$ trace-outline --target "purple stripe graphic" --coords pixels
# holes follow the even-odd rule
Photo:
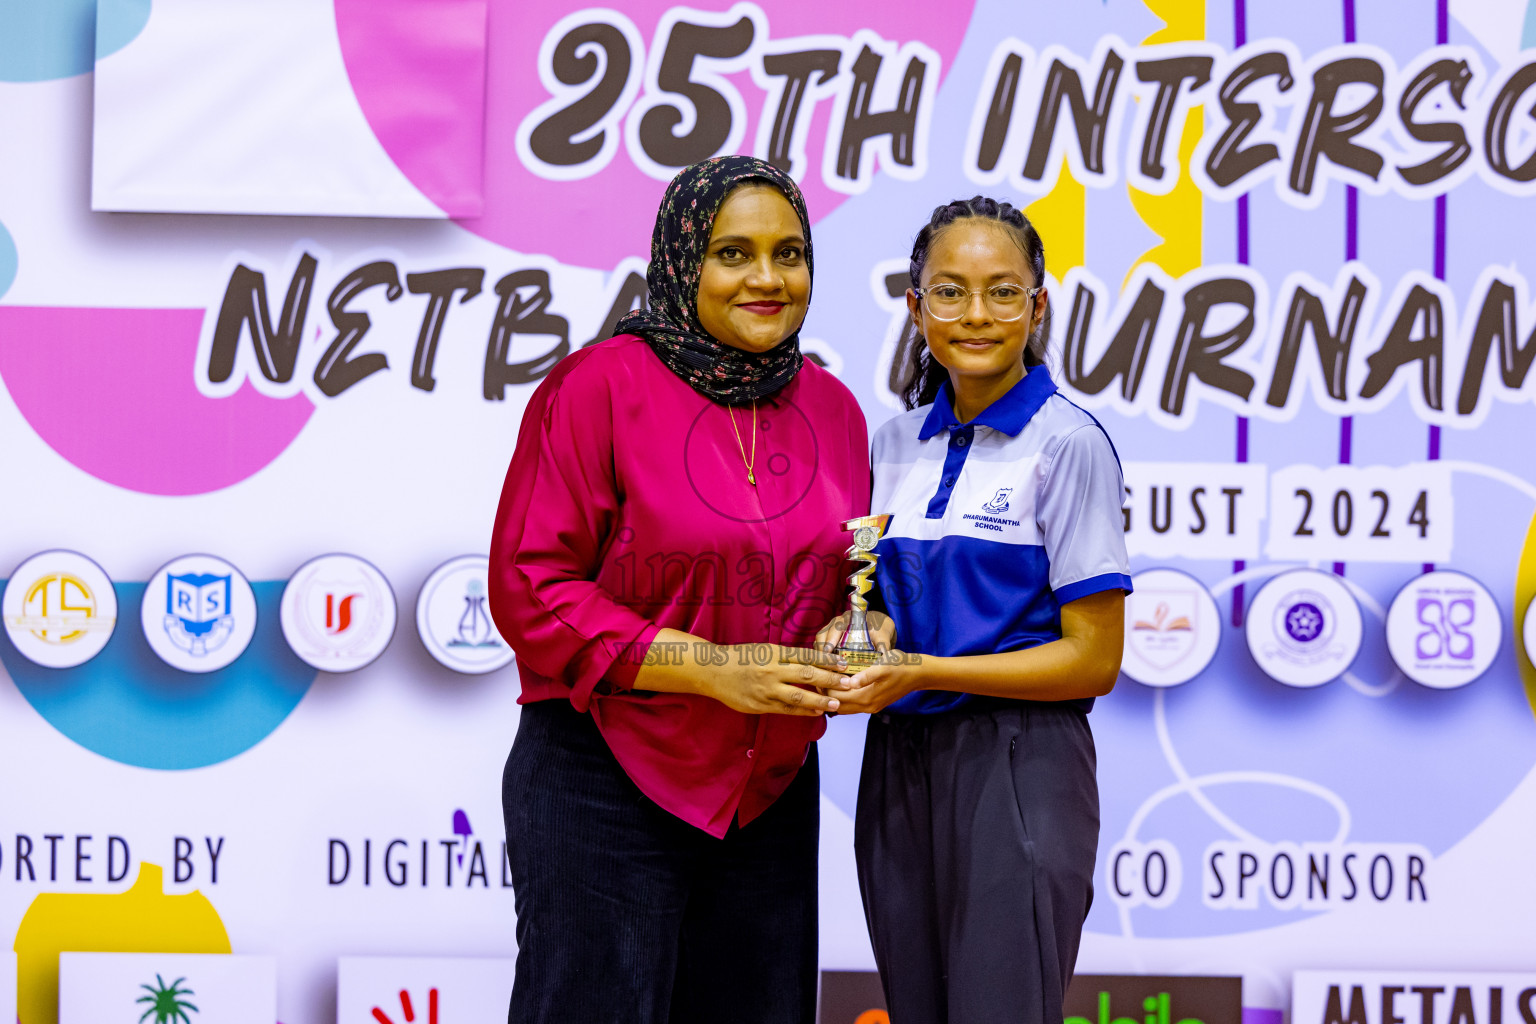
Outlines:
[[[1444,194],[1435,198],[1434,233],[1434,276],[1438,279],[1443,281],[1446,277],[1446,238],[1447,216],[1447,198]]]
[[[1447,196],[1442,195],[1435,198],[1434,217],[1434,276],[1441,281],[1446,280],[1448,203]],[[1448,45],[1449,0],[1436,0],[1436,45]],[[1441,427],[1431,424],[1428,429],[1428,461],[1438,461],[1441,456]],[[1435,563],[1423,563],[1423,571],[1427,573],[1435,570]]]
[[[1236,420],[1236,461],[1241,464],[1249,460],[1249,418],[1239,416]],[[1239,583],[1233,589],[1231,616],[1233,628],[1242,628],[1245,593],[1243,584]],[[1233,574],[1244,572],[1247,563],[1241,559],[1233,561]]]
[[[1245,194],[1237,199],[1237,261],[1244,265],[1249,265],[1249,196]],[[1246,44],[1247,38],[1245,0],[1234,0],[1234,48],[1239,48]],[[1236,419],[1236,462],[1243,463],[1248,462],[1248,418],[1239,415]],[[1233,587],[1232,596],[1231,621],[1234,628],[1242,628],[1243,618],[1245,588],[1241,583]],[[1233,564],[1234,574],[1243,572],[1247,566],[1244,560],[1235,560]]]
[[[1358,224],[1359,202],[1358,189],[1349,185],[1345,191],[1345,260],[1352,261],[1358,259]],[[1352,417],[1342,417],[1340,425],[1339,462],[1343,465],[1350,465],[1352,454]],[[1344,42],[1348,44],[1357,42],[1355,0],[1343,0]],[[1345,562],[1335,562],[1333,566],[1334,573],[1342,576],[1345,572]]]
[[[1345,203],[1345,260],[1352,261],[1358,259],[1358,189],[1353,186],[1346,186]]]
[[[1237,262],[1244,265],[1249,265],[1249,196],[1245,194],[1237,198]]]
[[[1343,417],[1340,422],[1339,463],[1344,466],[1352,463],[1352,417]],[[1345,574],[1345,562],[1335,562],[1333,566],[1334,573],[1341,576]]]

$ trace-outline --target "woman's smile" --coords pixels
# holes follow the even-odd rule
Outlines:
[[[764,316],[775,316],[786,307],[787,303],[781,301],[761,300],[755,300],[745,303],[737,303],[738,307],[748,312]]]

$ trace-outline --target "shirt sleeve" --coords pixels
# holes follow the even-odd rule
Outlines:
[[[584,374],[573,380],[575,364],[547,378],[528,404],[498,507],[491,546],[489,587],[493,620],[523,666],[570,688],[570,700],[585,711],[599,682],[631,686],[644,654],[660,627],[620,602],[595,582],[601,557],[621,504],[614,470],[612,402],[600,374]]]
[[[1107,436],[1095,423],[1076,428],[1063,439],[1046,469],[1037,506],[1049,567],[1049,583],[1059,605],[1102,591],[1118,588],[1128,593],[1132,590],[1124,533],[1123,508],[1125,493],[1120,465]]]

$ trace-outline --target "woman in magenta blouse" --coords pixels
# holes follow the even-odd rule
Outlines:
[[[649,308],[620,320],[619,335],[561,361],[529,401],[498,511],[491,551],[491,606],[498,628],[517,653],[524,707],[502,784],[519,946],[510,1022],[808,1022],[813,1019],[816,989],[816,883],[819,794],[814,743],[838,702],[824,692],[841,684],[837,661],[809,645],[845,599],[844,520],[867,513],[870,483],[866,420],[847,388],[798,352],[798,331],[811,293],[810,223],[799,190],[783,172],[753,157],[723,157],[687,168],[668,186],[656,223],[648,272]]]

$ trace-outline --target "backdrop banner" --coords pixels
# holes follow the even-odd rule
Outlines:
[[[1046,242],[1053,374],[1115,439],[1130,492],[1125,527],[1138,589],[1128,602],[1124,677],[1093,711],[1103,820],[1081,973],[1239,978],[1245,1024],[1278,1024],[1296,991],[1298,1022],[1375,1024],[1396,977],[1448,979],[1438,1003],[1396,994],[1392,1019],[1481,1023],[1495,997],[1475,972],[1528,972],[1536,958],[1536,669],[1536,303],[1531,215],[1536,187],[1536,3],[1531,0],[1031,0],[526,3],[509,0],[284,0],[219,8],[182,0],[68,0],[0,9],[0,745],[0,941],[15,949],[20,1024],[55,1024],[60,950],[273,956],[279,1021],[336,1021],[339,959],[350,958],[343,1020],[404,1019],[499,992],[492,963],[517,952],[498,785],[517,722],[517,666],[484,606],[489,528],[525,404],[550,369],[645,300],[644,269],[657,201],[678,167],[718,153],[756,153],[801,181],[814,222],[818,277],[801,347],[847,383],[875,427],[896,412],[910,243],[935,205],[982,192],[1024,207]],[[873,969],[851,852],[863,719],[847,716],[822,740],[821,965],[830,972]],[[197,981],[138,977],[173,1003]],[[1510,981],[1502,1019],[1527,1012]]]

